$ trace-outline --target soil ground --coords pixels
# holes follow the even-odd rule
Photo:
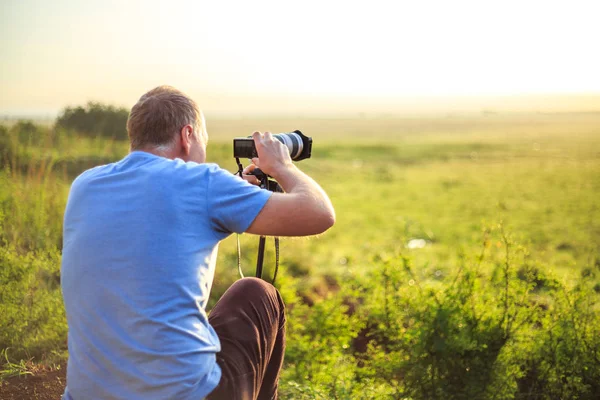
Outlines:
[[[59,400],[63,394],[66,382],[66,365],[62,365],[59,369],[39,371],[32,375],[27,375],[11,377],[0,381],[0,400]]]

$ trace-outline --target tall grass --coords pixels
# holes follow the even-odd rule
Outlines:
[[[40,144],[39,128],[21,124],[17,128],[27,127],[26,133],[0,131],[0,142],[2,146],[2,168],[0,172],[0,288],[0,304],[2,308],[0,315],[0,349],[11,349],[10,356],[19,359],[34,357],[40,360],[65,347],[66,335],[66,322],[60,294],[60,250],[62,246],[62,220],[66,199],[67,183],[53,173],[54,158],[34,154],[30,151]],[[41,148],[47,147],[47,143],[41,142]],[[44,140],[53,140],[49,135]]]
[[[600,388],[600,268],[598,182],[593,179],[600,167],[594,126],[567,141],[567,126],[553,127],[548,138],[527,130],[533,139],[513,135],[510,140],[499,140],[505,133],[494,125],[487,140],[470,131],[463,136],[454,131],[469,124],[444,121],[453,131],[443,135],[443,123],[424,128],[411,119],[405,127],[414,133],[388,141],[386,147],[363,138],[354,143],[322,141],[315,148],[314,159],[300,166],[321,183],[332,197],[338,216],[338,225],[322,238],[282,242],[282,264],[278,284],[288,307],[288,346],[281,384],[282,399],[451,399],[472,398],[513,399],[597,398]],[[0,350],[9,355],[5,370],[14,370],[21,360],[53,361],[66,357],[66,324],[59,283],[62,240],[62,219],[70,182],[79,173],[92,166],[117,160],[128,152],[125,141],[85,137],[74,132],[40,127],[24,122],[9,128],[0,126]],[[234,238],[223,242],[211,304],[236,277],[236,252]],[[229,141],[220,143],[209,144],[209,161],[234,168]],[[243,236],[243,263],[249,275],[254,262],[256,238]],[[426,247],[415,250],[406,245],[412,238],[422,239]],[[362,125],[386,127],[391,121],[360,121]],[[531,143],[532,139],[551,150],[543,154]],[[512,228],[481,221],[507,220]],[[413,134],[420,130],[435,130],[434,136]],[[272,249],[267,249],[267,260],[273,259]],[[522,240],[515,239],[509,232],[514,230]],[[514,128],[516,132],[539,125]],[[331,139],[344,137],[334,132]]]

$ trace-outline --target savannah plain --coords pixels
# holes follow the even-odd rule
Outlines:
[[[237,168],[232,155],[232,137],[249,135],[254,130],[285,132],[299,129],[313,138],[312,158],[299,162],[297,166],[319,182],[332,199],[337,215],[336,226],[321,236],[304,239],[282,239],[277,286],[283,294],[288,313],[288,344],[280,391],[281,399],[597,399],[600,391],[600,113],[502,113],[486,112],[423,116],[367,115],[309,118],[208,118],[208,161],[234,172]],[[60,290],[60,266],[63,213],[71,181],[86,168],[118,160],[128,152],[128,142],[40,124],[10,122],[0,126],[0,348],[3,353],[0,398],[58,398],[64,384],[67,328]],[[235,234],[221,243],[211,304],[238,276]],[[245,275],[254,275],[258,237],[241,235],[242,267]],[[275,256],[272,240],[267,241],[265,280],[272,276]]]

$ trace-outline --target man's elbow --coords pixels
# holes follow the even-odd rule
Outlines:
[[[336,216],[335,211],[332,207],[329,213],[328,212],[328,216],[326,219],[328,225],[326,229],[326,230],[330,228],[334,225],[336,221]]]
[[[335,211],[332,206],[328,208],[328,209],[324,211],[322,216],[319,219],[320,232],[318,233],[322,233],[326,231],[334,225],[336,221],[336,216]]]

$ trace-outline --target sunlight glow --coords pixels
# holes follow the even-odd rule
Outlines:
[[[52,109],[91,99],[129,105],[148,89],[164,82],[176,86],[218,108],[232,96],[245,99],[279,96],[338,96],[384,98],[419,96],[465,96],[600,92],[600,52],[596,51],[600,30],[597,20],[600,7],[593,1],[379,1],[364,2],[344,1],[170,1],[90,2],[25,0],[1,3],[0,40],[3,55],[0,67],[0,111],[25,108]]]

